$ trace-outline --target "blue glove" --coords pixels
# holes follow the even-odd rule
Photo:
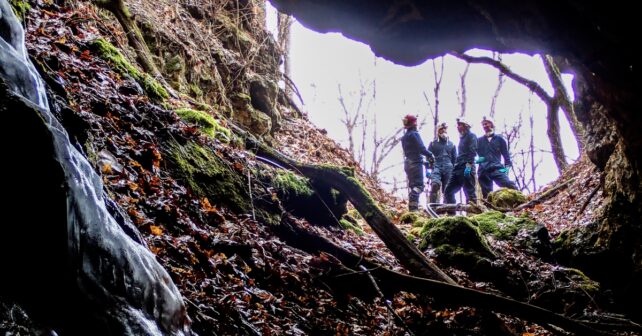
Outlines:
[[[474,163],[479,164],[486,161],[485,157],[481,156],[479,157],[477,157],[479,158],[474,161],[476,162]]]
[[[498,171],[507,175],[508,175],[508,170],[509,172],[508,168],[500,168]]]
[[[464,174],[465,177],[469,177],[471,173],[471,169],[472,171],[471,167],[467,167],[469,166],[465,167]]]
[[[429,169],[427,169],[426,172],[426,178],[431,178],[432,174],[432,171]]]

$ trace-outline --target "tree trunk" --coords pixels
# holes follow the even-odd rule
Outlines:
[[[265,156],[283,166],[288,167],[310,179],[319,181],[343,193],[403,266],[413,275],[455,284],[457,283],[430,261],[426,257],[415,245],[411,243],[380,209],[374,200],[353,175],[353,171],[348,168],[303,164],[299,163],[248,137],[246,140],[248,148],[256,148],[258,154]]]
[[[547,133],[551,146],[553,157],[560,175],[561,175],[568,165],[566,161],[566,158],[562,144],[559,127],[559,106],[557,100],[553,99],[547,106],[547,126],[548,124]]]
[[[282,55],[283,59],[283,72],[286,76],[290,77],[291,73],[290,50],[291,29],[292,21],[292,17],[286,14],[278,13],[277,16],[277,32],[278,45]],[[289,98],[292,94],[292,88],[286,85],[284,89],[286,94]]]
[[[542,60],[549,79],[555,91],[554,95],[558,100],[559,104],[569,123],[572,131],[577,141],[579,153],[582,152],[585,142],[585,133],[584,128],[580,123],[576,116],[573,103],[572,103],[567,91],[563,84],[559,69],[550,55],[542,56]]]
[[[494,118],[495,116],[496,105],[498,97],[504,84],[506,80],[505,75],[500,70],[498,73],[498,84],[492,98],[489,114],[490,118]],[[502,61],[501,54],[492,53],[497,57],[497,61],[500,62]]]

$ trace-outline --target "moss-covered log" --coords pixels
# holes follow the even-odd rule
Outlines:
[[[579,335],[606,335],[602,332],[581,323],[537,306],[488,293],[456,285],[428,279],[415,277],[399,273],[365,259],[361,256],[355,255],[326,239],[297,226],[296,222],[285,218],[281,225],[276,228],[278,234],[290,245],[314,254],[328,253],[336,258],[334,266],[339,270],[330,271],[328,282],[338,279],[335,275],[341,275],[339,289],[347,290],[349,294],[372,296],[376,295],[373,289],[366,285],[369,281],[366,273],[357,271],[359,264],[369,268],[369,273],[378,280],[379,286],[384,293],[389,295],[401,291],[428,295],[443,304],[464,305],[485,309],[517,317],[546,326],[552,324],[561,328]],[[352,281],[356,282],[354,286],[349,286],[345,284]],[[594,325],[595,328],[608,328],[608,326]],[[329,264],[333,262],[331,258],[326,258]],[[634,325],[627,328],[634,331]]]
[[[292,169],[312,180],[319,181],[343,193],[405,268],[409,270],[413,275],[444,281],[455,285],[455,282],[424,255],[416,246],[406,239],[402,233],[390,220],[378,206],[374,200],[354,176],[354,174],[350,169],[323,165],[312,165],[299,163],[272,149],[248,137],[247,142],[248,148],[255,148],[258,154],[265,156],[281,165]]]

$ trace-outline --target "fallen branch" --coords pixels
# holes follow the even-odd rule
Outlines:
[[[594,188],[585,201],[582,205],[579,211],[577,212],[576,217],[583,213],[586,208],[589,204],[590,202],[597,192],[601,187],[601,183]]]
[[[386,306],[389,311],[395,318],[400,325],[404,327],[404,328],[410,336],[414,336],[414,334],[409,328],[403,320],[396,312],[392,306],[389,300],[387,300],[377,284],[375,279],[367,268],[362,265],[359,265],[359,269],[367,274],[368,278],[379,295],[382,301]]]
[[[486,309],[492,311],[505,314],[543,325],[552,324],[578,335],[609,335],[603,332],[576,321],[542,308],[496,295],[467,288],[457,285],[398,273],[361,257],[353,254],[323,237],[317,235],[299,226],[286,216],[279,226],[274,227],[275,232],[290,245],[316,255],[324,253],[330,254],[338,260],[333,262],[330,258],[327,262],[340,269],[343,278],[350,277],[356,277],[359,284],[363,281],[369,281],[368,274],[378,279],[380,290],[388,294],[403,291],[426,295],[444,304],[460,305]],[[341,287],[352,292],[364,290],[358,286],[343,286]],[[359,265],[363,265],[370,271],[364,272],[355,270]]]
[[[575,181],[575,178],[571,178],[565,182],[554,187],[544,192],[536,198],[511,210],[513,211],[517,211],[532,207],[545,201],[550,198],[554,196],[560,191],[568,187],[571,183]]]
[[[257,141],[247,135],[246,140],[246,147],[255,149],[261,156],[266,157],[280,165],[291,169],[310,179],[319,181],[339,191],[345,195],[361,215],[404,267],[415,275],[447,282],[453,284],[457,283],[453,280],[433,263],[411,242],[401,232],[380,209],[374,200],[354,176],[354,172],[347,168],[318,165],[303,164],[295,161]]]
[[[441,205],[432,207],[432,210],[438,214],[440,214],[458,211],[464,211],[468,213],[473,213],[478,214],[484,212],[486,209],[481,206],[473,204],[445,204]]]

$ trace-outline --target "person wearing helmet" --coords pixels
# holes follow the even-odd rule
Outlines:
[[[460,140],[458,146],[458,152],[453,171],[444,192],[445,202],[453,204],[456,202],[455,197],[455,193],[459,191],[463,186],[466,197],[467,203],[476,203],[477,199],[475,191],[475,168],[474,164],[477,148],[477,138],[475,134],[470,131],[471,125],[463,118],[457,118],[457,129],[460,136]]]
[[[497,135],[494,131],[495,127],[493,119],[483,117],[481,124],[485,134],[477,139],[477,147],[478,159],[474,162],[479,164],[478,177],[483,197],[486,198],[489,193],[493,190],[493,181],[499,186],[511,189],[517,189],[515,183],[508,178],[509,169],[512,165],[508,149],[507,143],[501,135]],[[504,164],[500,163],[503,156]]]
[[[430,143],[428,149],[430,151],[435,155],[435,162],[433,170],[431,173],[426,175],[431,181],[431,187],[429,199],[429,203],[438,203],[440,190],[443,193],[452,173],[456,158],[456,149],[453,143],[449,140],[447,132],[447,123],[441,123],[437,125],[437,138]]]
[[[424,187],[424,156],[431,165],[434,161],[434,156],[425,146],[417,130],[417,117],[410,115],[403,117],[403,125],[406,131],[401,140],[404,157],[404,169],[407,178],[409,191],[409,211],[418,211],[419,197],[423,191]]]

